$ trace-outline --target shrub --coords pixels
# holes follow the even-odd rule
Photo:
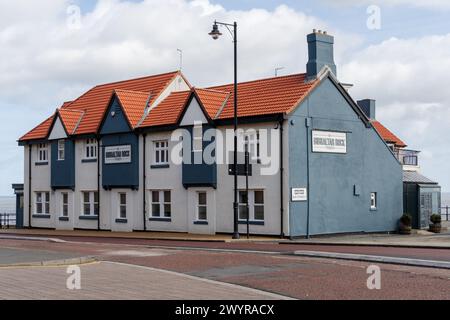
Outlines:
[[[432,214],[430,217],[430,221],[434,224],[438,224],[441,223],[441,216],[438,214]]]
[[[412,219],[411,215],[407,214],[403,214],[401,218],[400,217],[400,221],[403,225],[407,226],[411,226],[412,220]]]

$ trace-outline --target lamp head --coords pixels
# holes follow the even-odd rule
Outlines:
[[[213,26],[213,28],[211,32],[208,34],[215,40],[217,40],[222,34],[219,30],[217,23],[215,22]]]

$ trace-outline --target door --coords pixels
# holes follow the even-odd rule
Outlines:
[[[420,198],[420,227],[423,228],[427,228],[429,225],[430,217],[432,213],[432,194],[430,193],[421,193]]]
[[[19,229],[23,228],[23,213],[24,198],[23,194],[17,194],[16,197],[16,228]]]

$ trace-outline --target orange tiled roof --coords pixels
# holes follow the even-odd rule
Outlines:
[[[178,74],[183,75],[178,71],[168,73],[129,80],[99,85],[91,89],[72,102],[64,105],[61,109],[71,109],[85,112],[84,116],[73,134],[91,134],[96,133],[100,124],[109,102],[114,90],[129,90],[152,93],[151,99],[149,103],[152,103],[169,84]],[[48,132],[48,128],[45,122],[19,139],[21,141],[39,139],[44,139]]]
[[[44,121],[30,131],[19,139],[19,141],[26,141],[40,139],[45,139],[47,136],[50,127],[53,121],[54,117],[54,115],[52,115]]]
[[[124,109],[126,116],[133,129],[138,125],[144,114],[145,107],[148,100],[150,96],[150,93],[134,91],[126,90],[114,90],[121,104]]]
[[[293,75],[272,78],[240,83],[238,85],[238,117],[286,113],[290,112],[312,89],[320,81],[305,82],[306,74],[297,74]],[[234,113],[234,95],[233,84],[227,84],[229,85],[216,86],[209,89],[212,89],[231,93],[225,106],[222,112],[218,115],[218,119],[232,118]]]
[[[222,91],[207,89],[202,89],[194,88],[195,92],[201,101],[201,102],[211,119],[215,119],[218,114],[227,101],[231,93]]]
[[[371,122],[375,128],[380,135],[387,143],[391,143],[395,144],[395,146],[402,148],[406,147],[407,145],[399,138],[384,126],[379,122],[375,120]]]
[[[144,127],[164,125],[169,125],[176,124],[184,108],[187,101],[190,96],[192,91],[183,91],[179,92],[173,92],[153,109],[149,113],[145,119],[139,127]]]
[[[65,127],[69,135],[73,134],[75,131],[78,125],[82,119],[84,114],[84,111],[76,110],[74,110],[67,108],[62,107],[58,112]]]

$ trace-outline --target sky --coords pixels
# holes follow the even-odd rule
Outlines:
[[[335,37],[335,58],[338,80],[355,85],[349,92],[355,100],[370,98],[377,100],[377,118],[406,142],[411,149],[422,150],[419,159],[423,174],[439,182],[445,191],[450,191],[450,138],[450,91],[448,87],[450,80],[450,0],[321,0],[315,1],[293,0],[227,0],[39,0],[0,0],[0,162],[0,195],[12,195],[11,183],[23,182],[23,148],[17,145],[17,139],[54,112],[65,101],[73,100],[91,87],[98,84],[176,70],[180,67],[178,48],[183,50],[183,71],[192,84],[199,87],[232,82],[232,43],[225,30],[221,41],[212,41],[208,35],[213,21],[239,22],[239,81],[273,76],[275,68],[283,67],[279,74],[304,73],[307,60],[306,36],[314,28],[327,31]]]

